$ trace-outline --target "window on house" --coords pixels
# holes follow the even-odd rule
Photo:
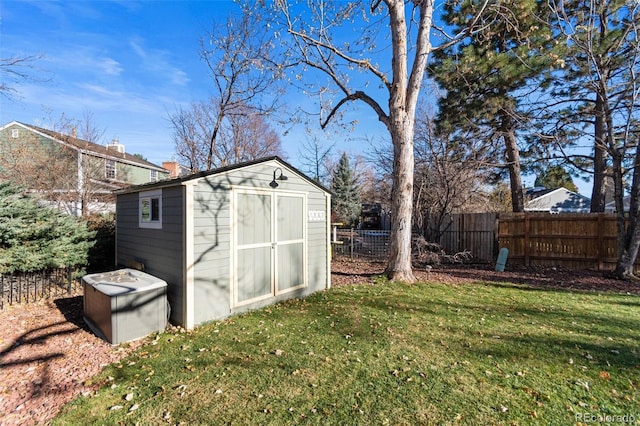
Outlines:
[[[115,160],[111,160],[107,159],[105,165],[105,175],[107,179],[116,179],[116,164]]]
[[[19,137],[19,129],[12,129],[11,133],[11,137],[15,139]]]
[[[158,180],[158,174],[157,170],[150,170],[150,179],[153,183],[154,182]]]
[[[162,229],[162,190],[155,190],[153,191],[147,191],[139,194],[139,227],[141,228]]]

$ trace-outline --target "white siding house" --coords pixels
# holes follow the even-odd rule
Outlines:
[[[530,212],[567,213],[590,213],[590,198],[584,196],[564,188],[560,188],[552,190],[548,190],[543,188],[535,188],[527,191],[527,200],[525,203],[525,211]]]

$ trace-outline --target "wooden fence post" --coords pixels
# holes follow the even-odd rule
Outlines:
[[[597,235],[598,241],[596,245],[597,257],[597,270],[600,271],[604,269],[604,241],[603,243],[604,237],[604,219],[602,213],[598,213],[597,220]]]
[[[524,250],[525,266],[529,267],[530,265],[529,239],[530,235],[529,236],[530,230],[530,222],[529,215],[525,212],[524,214],[523,212],[524,218]]]

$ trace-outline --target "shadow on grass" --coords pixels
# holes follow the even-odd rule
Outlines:
[[[446,266],[433,271],[454,277],[465,281],[499,285],[500,284],[526,286],[536,290],[544,291],[548,290],[555,291],[559,290],[577,292],[575,291],[618,293],[640,295],[640,286],[637,282],[614,279],[608,276],[605,272],[589,270],[570,270],[547,268],[524,268],[520,270],[508,270],[504,272],[500,272],[484,267]]]
[[[513,291],[512,295],[493,295],[485,300],[476,294],[462,292],[443,295],[438,293],[414,296],[412,292],[391,290],[387,293],[376,296],[348,292],[339,295],[337,300],[338,312],[344,312],[336,331],[347,333],[366,339],[380,339],[379,333],[372,334],[362,329],[354,318],[354,307],[359,306],[371,316],[383,317],[381,330],[410,322],[417,326],[422,323],[433,340],[449,341],[463,353],[471,352],[506,359],[515,359],[538,355],[545,359],[562,358],[566,353],[577,360],[583,356],[586,362],[604,368],[613,365],[620,368],[632,368],[640,364],[640,354],[637,344],[639,338],[640,320],[624,303],[621,296],[613,295],[608,298],[602,298],[592,293],[585,293],[585,297],[573,298],[565,292],[556,290],[558,297],[545,298],[534,295],[518,296],[519,291],[542,291],[551,293],[551,289],[540,289],[493,283],[489,287],[503,288]]]

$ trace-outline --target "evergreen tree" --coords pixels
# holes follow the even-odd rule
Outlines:
[[[0,183],[0,273],[31,272],[50,268],[81,267],[87,264],[88,251],[93,244],[94,233],[88,230],[86,224],[77,218],[39,204],[38,199],[23,194],[19,188],[8,183]]]
[[[350,167],[348,156],[343,153],[332,175],[331,189],[333,193],[332,202],[332,210],[337,217],[346,225],[355,226],[357,225],[361,209],[360,190],[354,173]]]
[[[545,0],[508,0],[490,3],[480,17],[477,29],[461,42],[434,53],[434,63],[429,72],[438,84],[447,91],[446,96],[439,100],[438,126],[461,140],[470,132],[475,133],[474,138],[486,141],[487,146],[493,153],[492,158],[503,158],[501,168],[508,171],[511,188],[512,211],[524,211],[519,140],[529,119],[522,97],[527,93],[526,86],[548,69],[555,58],[550,50],[553,43],[548,26],[542,25],[543,15],[549,13]],[[466,28],[485,2],[480,0],[472,0],[461,2],[446,2],[443,21],[458,32]]]
[[[573,182],[571,175],[566,170],[560,166],[551,166],[537,176],[534,185],[537,187],[543,187],[547,189],[557,189],[563,187],[574,192],[578,192],[578,188]]]
[[[584,149],[569,157],[575,166],[593,174],[593,187],[591,197],[591,212],[605,212],[608,178],[613,177],[615,196],[622,205],[624,194],[624,174],[635,169],[635,149],[637,145],[638,101],[638,86],[640,82],[640,41],[638,37],[638,25],[640,21],[640,3],[623,0],[557,0],[549,3],[555,11],[550,22],[559,51],[562,66],[549,76],[550,88],[548,100],[541,103],[543,110],[539,120],[546,128],[543,132],[552,136],[561,147],[571,144],[582,146],[585,141],[591,141],[593,149],[591,155],[585,155]]]

